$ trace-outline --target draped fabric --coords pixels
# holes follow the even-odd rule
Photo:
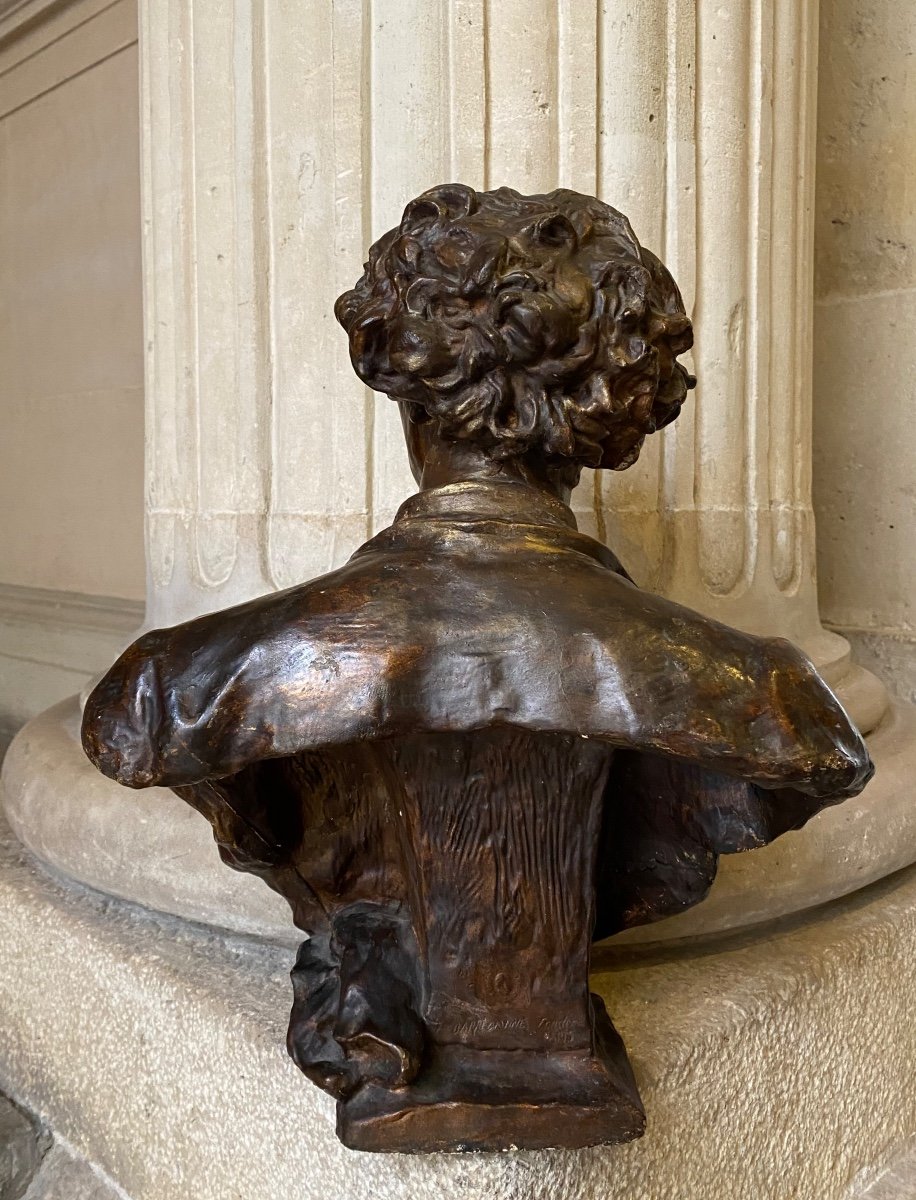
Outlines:
[[[577,531],[571,512],[560,501],[514,481],[460,483],[420,493],[406,502],[392,526],[365,545],[339,570],[306,584],[139,639],[101,681],[87,704],[83,731],[87,752],[102,770],[130,786],[169,785],[210,819],[226,860],[284,890],[283,873],[309,881],[300,921],[309,929],[322,919],[321,872],[350,870],[357,892],[360,872],[397,891],[383,820],[369,838],[363,825],[384,813],[385,798],[359,763],[368,746],[381,740],[463,733],[503,727],[598,740],[610,757],[597,871],[597,936],[675,913],[702,899],[711,884],[719,855],[759,847],[863,787],[872,770],[864,745],[838,702],[802,654],[786,642],[742,634],[635,587],[608,549]],[[347,843],[371,844],[376,839],[380,864],[347,862]]]

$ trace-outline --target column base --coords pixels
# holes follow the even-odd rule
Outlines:
[[[862,794],[821,812],[802,829],[785,834],[764,848],[720,858],[717,877],[707,898],[697,906],[667,920],[619,933],[613,942],[625,944],[679,940],[739,929],[808,909],[849,893],[916,862],[916,707],[899,703],[890,707],[879,725],[866,739],[876,767],[876,775]]]
[[[9,822],[20,841],[57,872],[102,891],[186,919],[295,946],[301,941],[285,902],[255,877],[227,870],[220,861],[207,823],[167,789],[130,790],[105,779],[86,759],[78,742],[79,706],[75,696],[31,720],[16,736],[3,763],[2,798]],[[862,795],[821,813],[805,827],[753,852],[723,857],[710,895],[703,903],[678,916],[619,934],[615,941],[628,943],[676,940],[745,927],[808,908],[849,893],[916,861],[916,804],[912,803],[916,768],[916,707],[897,703],[866,740],[878,771]]]
[[[86,758],[79,741],[81,706],[76,695],[41,713],[18,732],[5,756],[0,777],[0,802],[17,837],[42,862],[62,875],[106,893],[180,918],[298,946],[303,936],[293,925],[288,903],[257,878],[227,869],[220,859],[209,824],[169,789],[131,790],[105,778]]]

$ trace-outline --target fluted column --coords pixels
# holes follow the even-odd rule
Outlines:
[[[411,486],[395,407],[356,382],[332,313],[333,299],[357,276],[367,243],[397,221],[407,198],[445,179],[538,192],[561,184],[597,194],[628,213],[641,240],[670,263],[695,317],[699,389],[676,426],[648,442],[641,462],[623,476],[588,476],[574,498],[580,526],[609,539],[641,583],[743,628],[788,636],[802,645],[836,684],[863,728],[874,726],[886,703],[881,685],[849,664],[848,647],[818,622],[810,489],[811,293],[816,0],[744,0],[734,5],[646,0],[624,6],[592,0],[535,0],[522,4],[475,0],[348,0],[215,5],[209,0],[143,5],[147,254],[149,622],[175,620],[328,570],[388,519]]]

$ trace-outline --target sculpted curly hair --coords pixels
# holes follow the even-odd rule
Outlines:
[[[657,258],[640,246],[625,216],[596,199],[563,189],[545,195],[523,196],[508,188],[479,193],[464,185],[452,184],[434,188],[407,204],[400,225],[373,244],[361,279],[337,300],[335,314],[349,336],[351,360],[358,375],[369,386],[407,404],[412,421],[437,420],[442,437],[474,441],[496,459],[534,452],[549,460],[572,460],[591,467],[625,468],[635,462],[645,436],[673,420],[694,381],[674,359],[692,346],[692,329],[675,282]]]

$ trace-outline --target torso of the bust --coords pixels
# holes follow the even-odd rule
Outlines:
[[[572,1011],[567,1002],[571,966],[587,961],[594,913],[594,862],[603,814],[603,796],[613,752],[607,746],[573,735],[538,735],[505,726],[467,733],[404,736],[301,755],[286,768],[301,785],[302,831],[293,853],[294,879],[305,880],[334,925],[347,912],[378,904],[400,920],[406,914],[421,944],[424,969],[418,1001],[433,1037],[483,1047],[552,1045],[559,1049],[587,1045],[591,1036],[585,987]]]

